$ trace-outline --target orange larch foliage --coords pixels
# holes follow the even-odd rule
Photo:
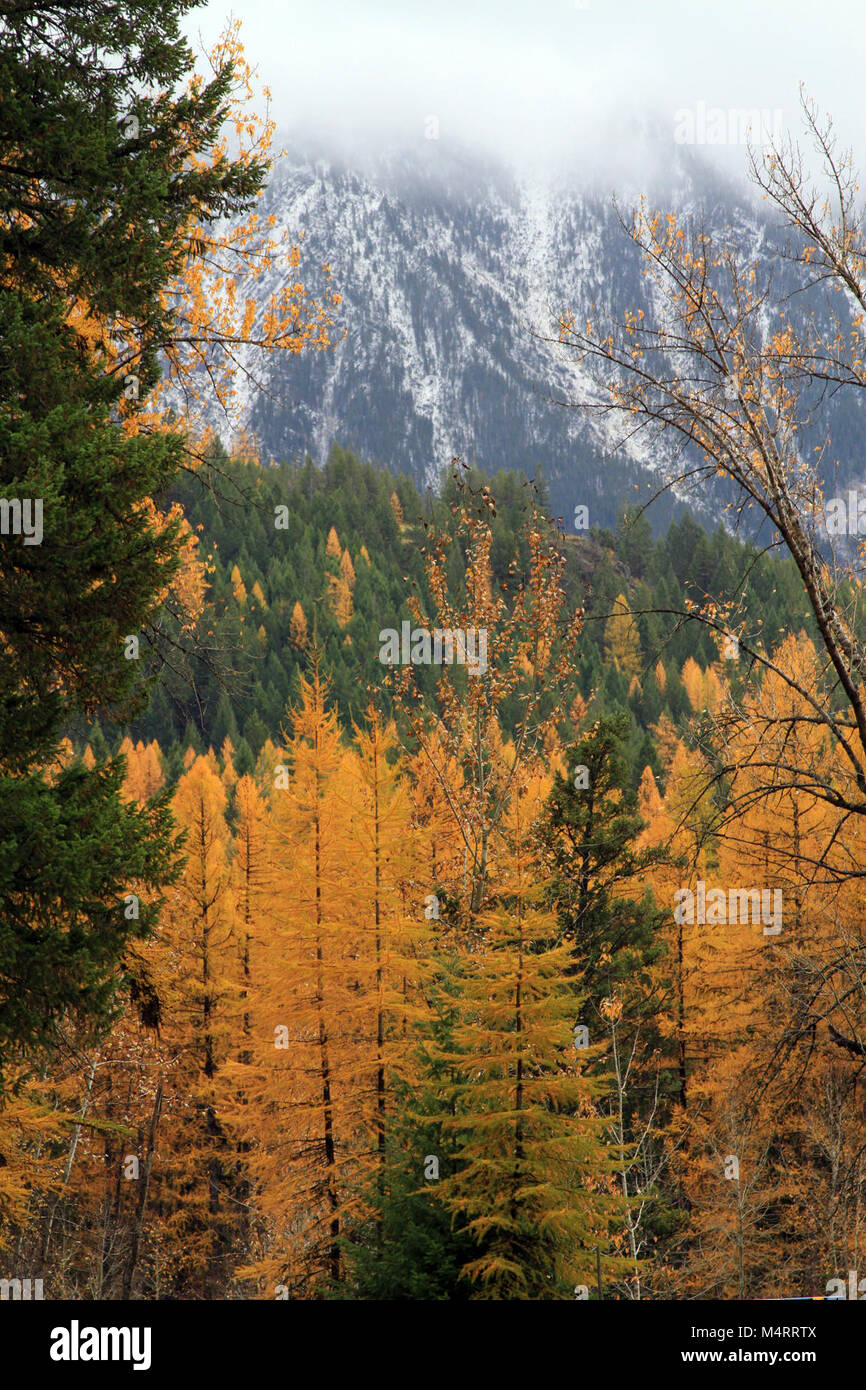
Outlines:
[[[329,605],[340,627],[346,627],[352,616],[354,609],[353,601],[350,587],[342,575],[338,576],[328,573],[327,577],[328,585],[328,599]]]
[[[296,599],[292,612],[290,623],[290,641],[296,649],[302,650],[307,645],[307,622],[300,601]]]
[[[310,680],[301,679],[301,705],[293,712],[288,744],[274,768],[269,794],[272,802],[273,863],[281,865],[280,888],[265,940],[251,942],[252,976],[256,982],[255,1033],[251,1036],[248,1099],[256,1139],[249,1158],[263,1231],[261,1257],[241,1274],[256,1279],[267,1298],[278,1284],[308,1297],[319,1279],[339,1277],[349,1155],[357,1149],[364,1128],[351,1078],[357,1065],[359,993],[353,989],[357,967],[352,955],[356,910],[349,873],[352,839],[345,807],[346,756],[316,659]]]
[[[615,598],[611,614],[604,626],[604,641],[607,655],[627,677],[637,676],[641,668],[641,654],[639,633],[625,595],[621,593]]]
[[[682,682],[694,711],[702,711],[706,706],[706,697],[704,673],[693,657],[689,657],[683,665],[681,676]]]
[[[233,595],[239,606],[243,607],[247,601],[247,591],[242,578],[238,565],[236,563],[232,569],[230,577]]]
[[[156,1193],[166,1232],[166,1275],[187,1290],[196,1289],[203,1298],[230,1278],[235,1254],[231,1245],[242,1229],[242,1209],[232,1198],[237,1175],[237,1156],[227,1137],[222,1116],[225,1083],[220,1074],[235,1049],[241,1015],[242,982],[235,895],[230,862],[226,789],[208,757],[196,757],[179,782],[172,802],[176,821],[187,833],[186,860],[178,885],[168,894],[160,950],[170,983],[161,1038],[175,1060],[167,1100],[168,1148],[155,1173]]]
[[[348,549],[344,549],[341,557],[340,566],[341,575],[350,591],[354,586],[356,577],[354,567]]]

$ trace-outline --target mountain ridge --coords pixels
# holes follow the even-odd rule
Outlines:
[[[636,249],[624,231],[614,201],[590,179],[582,190],[567,174],[535,176],[432,139],[413,148],[326,154],[324,146],[285,144],[259,206],[262,215],[276,217],[275,231],[302,245],[301,277],[328,262],[343,302],[332,350],[266,362],[261,395],[246,389],[239,401],[239,424],[255,434],[264,460],[300,459],[309,454],[321,465],[335,440],[394,472],[408,472],[420,487],[434,487],[455,455],[489,470],[516,469],[546,478],[554,511],[567,519],[580,503],[589,506],[591,524],[612,525],[623,500],[648,501],[673,457],[665,445],[637,435],[623,441],[614,426],[558,403],[585,398],[593,386],[577,359],[553,340],[560,311],[584,317],[601,309],[621,318],[626,309],[653,309]],[[663,184],[680,217],[701,216],[712,230],[732,229],[740,245],[766,261],[770,223],[751,195],[689,147],[675,147]],[[279,273],[272,270],[251,291],[262,297],[280,285]],[[663,526],[679,508],[668,498],[655,523]],[[708,519],[719,508],[691,499],[689,504]],[[854,476],[856,457],[843,462],[842,477]]]

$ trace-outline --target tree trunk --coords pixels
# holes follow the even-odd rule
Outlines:
[[[138,1257],[145,1214],[149,1192],[149,1183],[155,1147],[156,1134],[160,1118],[163,1098],[163,1080],[161,1076],[158,1083],[151,1116],[143,1167],[140,1177],[140,1182],[130,1249],[123,1277],[122,1296],[125,1301],[130,1298]]]

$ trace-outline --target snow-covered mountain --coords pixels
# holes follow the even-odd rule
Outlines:
[[[274,360],[265,377],[268,392],[250,396],[242,423],[256,432],[265,458],[313,457],[322,462],[333,440],[393,470],[410,472],[421,485],[433,485],[455,454],[494,470],[520,467],[531,475],[542,469],[555,511],[569,517],[578,503],[589,505],[591,521],[610,525],[624,497],[648,496],[659,448],[639,437],[623,442],[618,425],[556,402],[584,398],[589,384],[579,362],[556,342],[556,314],[571,311],[580,321],[602,306],[615,312],[646,307],[647,282],[612,201],[611,190],[563,176],[535,180],[429,140],[407,151],[342,159],[290,145],[278,161],[258,210],[293,238],[303,233],[301,276],[328,262],[343,300],[334,350]],[[662,186],[647,190],[660,204],[703,215],[710,227],[733,227],[739,244],[760,256],[767,230],[746,188],[736,188],[687,148],[676,146]],[[640,191],[625,189],[617,198],[626,213]],[[258,287],[263,295],[275,287],[264,277]]]

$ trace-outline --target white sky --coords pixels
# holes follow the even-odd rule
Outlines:
[[[819,105],[833,114],[844,145],[852,145],[866,167],[866,101],[864,95],[866,0],[555,0],[255,0],[231,5],[215,0],[187,16],[186,29],[195,46],[213,41],[229,14],[240,16],[247,56],[273,92],[273,112],[282,131],[312,130],[327,141],[411,144],[424,139],[427,117],[438,118],[440,139],[480,147],[520,164],[579,160],[598,168],[628,167],[633,120],[649,120],[663,139],[672,138],[676,110],[697,105],[779,109],[787,128],[799,134],[799,87],[802,80]],[[742,149],[715,150],[719,156],[743,168]]]

